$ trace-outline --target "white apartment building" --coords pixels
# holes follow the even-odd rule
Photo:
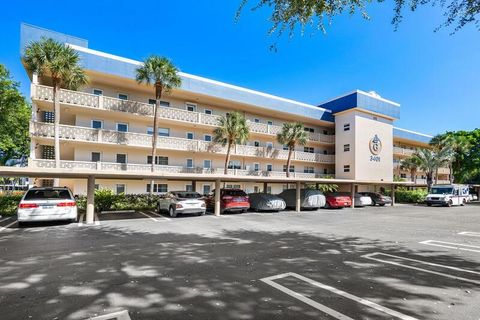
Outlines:
[[[177,190],[195,190],[206,194],[213,189],[214,183],[197,177],[223,173],[226,148],[212,142],[213,132],[219,118],[235,110],[244,114],[249,124],[250,136],[248,143],[234,147],[229,165],[229,176],[285,177],[288,151],[275,140],[284,122],[301,121],[309,135],[308,144],[296,148],[290,170],[295,178],[332,178],[384,182],[393,181],[394,174],[410,181],[409,173],[398,169],[399,159],[412,153],[414,148],[427,146],[430,136],[394,127],[394,121],[400,117],[400,105],[372,93],[357,90],[319,105],[311,105],[181,72],[182,86],[163,98],[158,115],[159,122],[157,158],[152,159],[151,152],[153,129],[154,91],[152,87],[136,84],[135,71],[141,62],[90,49],[86,40],[24,24],[21,27],[21,51],[27,43],[45,37],[60,41],[78,51],[89,79],[89,84],[77,91],[61,90],[60,145],[61,168],[77,171],[88,170],[148,173],[155,161],[155,172],[174,174],[195,174],[195,181],[181,181],[157,179],[151,187],[149,180],[95,180],[96,188],[109,188],[118,193],[147,193],[152,187],[155,193]],[[36,75],[29,74],[31,81],[32,118],[30,128],[32,143],[28,167],[44,169],[54,168],[53,90],[48,78],[39,79]],[[70,187],[75,194],[86,194],[87,182],[81,179],[61,179],[59,184]],[[225,187],[238,187],[250,192],[263,191],[264,183],[244,182],[227,182]],[[289,184],[271,184],[267,185],[267,192],[278,193]],[[35,179],[35,185],[52,185],[52,179]],[[448,179],[448,169],[441,169],[442,179]],[[424,182],[420,172],[418,183]]]

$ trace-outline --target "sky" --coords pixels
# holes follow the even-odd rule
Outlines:
[[[413,13],[405,12],[404,19],[396,32],[391,23],[393,8],[387,3],[373,4],[368,7],[370,20],[346,14],[333,19],[325,34],[310,29],[304,36],[297,32],[293,38],[268,35],[270,10],[266,8],[252,12],[248,9],[256,2],[252,0],[236,23],[235,13],[241,0],[129,1],[93,1],[13,0],[2,3],[3,14],[0,23],[0,63],[6,65],[15,79],[20,82],[23,94],[29,96],[29,81],[20,61],[19,35],[20,23],[24,22],[87,39],[90,48],[141,61],[152,53],[169,57],[181,71],[315,105],[354,90],[375,91],[383,97],[401,104],[401,119],[395,122],[395,126],[432,135],[449,130],[470,130],[480,127],[480,33],[472,24],[452,35],[452,29],[434,30],[444,20],[440,8],[426,6]],[[268,49],[276,42],[277,52]]]

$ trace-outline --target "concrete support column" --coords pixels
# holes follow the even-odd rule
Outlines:
[[[86,217],[86,223],[89,224],[93,224],[94,222],[94,201],[95,183],[95,179],[93,176],[89,176],[87,182],[87,196]]]
[[[265,181],[263,184],[263,193],[267,193],[268,185],[267,181],[266,183]]]
[[[297,183],[296,181],[296,212],[298,212],[298,214],[301,210],[301,184],[299,180]]]
[[[215,180],[215,196],[214,201],[215,199],[214,213],[216,216],[220,216],[221,207],[220,205],[221,187],[221,181],[219,180]]]
[[[395,190],[396,186],[394,185],[392,185],[391,188],[392,191],[391,194],[392,201],[391,206],[394,206],[395,204]]]
[[[354,208],[355,206],[355,184],[352,184],[351,187],[351,208]]]
[[[197,181],[193,180],[195,181],[192,181],[192,191],[195,192],[197,191]]]

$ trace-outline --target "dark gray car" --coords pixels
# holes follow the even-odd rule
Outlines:
[[[374,206],[378,204],[380,206],[385,206],[386,204],[390,204],[393,202],[392,201],[391,197],[383,195],[379,193],[373,192],[360,192],[360,194],[367,196],[369,196],[372,200],[372,206]]]

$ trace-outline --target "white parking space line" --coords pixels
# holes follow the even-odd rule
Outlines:
[[[8,220],[12,218],[13,217],[7,217],[7,218],[0,220],[0,223]]]
[[[149,213],[156,216],[161,218],[167,221],[171,221],[171,219],[163,216],[164,215],[161,215],[153,211],[148,211],[148,213]]]
[[[161,221],[141,211],[138,211],[139,213],[152,220],[156,222],[160,222]]]
[[[467,245],[463,244],[453,243],[441,241],[431,240],[426,240],[418,243],[422,244],[441,247],[459,250],[472,252],[476,252],[480,253],[480,246]]]
[[[95,317],[91,318],[88,319],[90,320],[131,320],[130,315],[129,317],[128,311],[124,310],[122,311],[120,311],[108,314]]]
[[[16,223],[18,222],[16,220],[12,222],[11,223],[3,227],[0,227],[0,232],[1,232],[7,229]]]
[[[408,258],[394,255],[378,252],[373,253],[364,255],[361,257],[383,263],[389,264],[406,268],[419,271],[437,275],[453,279],[472,283],[480,285],[480,280],[475,280],[456,276],[440,272],[430,270],[408,265],[402,264],[398,262],[386,260],[380,258],[376,258],[376,256],[383,256],[390,257],[407,261],[411,261],[429,266],[439,267],[441,268],[463,272],[473,274],[480,275],[480,272],[475,271],[451,266],[444,265]]]
[[[310,284],[314,286],[346,298],[397,318],[403,320],[417,320],[416,318],[409,316],[367,300],[348,293],[330,286],[318,282],[298,274],[290,272],[261,279],[262,281],[275,288],[309,305],[321,311],[326,313],[335,318],[343,320],[346,319],[350,320],[351,318],[339,312],[325,306],[299,293],[285,287],[273,281],[283,278],[290,277],[294,277]]]
[[[480,232],[474,232],[465,231],[457,233],[460,235],[469,236],[476,237],[480,237]]]

